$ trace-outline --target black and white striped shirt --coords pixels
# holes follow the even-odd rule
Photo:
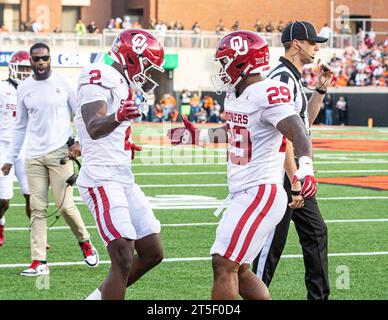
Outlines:
[[[308,102],[307,97],[304,91],[302,82],[301,81],[301,73],[297,69],[290,61],[283,57],[280,57],[279,61],[266,77],[277,80],[288,84],[293,91],[294,95],[294,99],[296,111],[300,116],[305,124],[307,129],[309,129],[309,123],[307,109]]]

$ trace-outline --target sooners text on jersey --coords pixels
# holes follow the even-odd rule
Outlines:
[[[8,81],[0,81],[0,141],[5,141],[10,142],[12,137],[12,132],[16,122],[16,111],[17,99],[16,90],[14,86]]]
[[[283,178],[283,168],[285,156],[285,148],[286,140],[276,128],[277,123],[287,117],[296,114],[293,104],[292,92],[286,84],[270,79],[266,79],[249,86],[238,98],[234,93],[228,93],[225,100],[226,120],[228,136],[228,183],[230,192],[238,192],[262,184],[282,184]]]

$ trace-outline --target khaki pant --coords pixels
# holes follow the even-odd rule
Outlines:
[[[67,156],[67,145],[38,158],[31,159],[27,159],[25,164],[26,170],[26,174],[31,195],[30,197],[31,205],[31,231],[30,235],[31,249],[31,256],[32,260],[37,260],[46,261],[47,229],[47,224],[46,217],[48,205],[48,191],[49,185],[51,185],[52,193],[56,206],[60,207],[60,211],[64,219],[79,242],[83,242],[89,239],[90,236],[86,229],[80,213],[75,205],[73,197],[73,191],[71,187],[66,187],[66,179],[74,173],[72,163],[70,160],[64,165],[60,165],[60,159]]]

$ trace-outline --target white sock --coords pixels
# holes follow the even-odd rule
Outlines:
[[[0,220],[0,225],[3,226],[4,226],[6,221],[4,215]]]
[[[102,300],[101,292],[98,287],[97,289],[90,294],[85,300]]]

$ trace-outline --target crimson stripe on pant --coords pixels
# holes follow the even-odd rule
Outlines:
[[[101,186],[97,188],[99,192],[101,197],[104,210],[104,216],[105,224],[109,232],[113,235],[114,239],[117,239],[121,238],[121,235],[117,230],[113,224],[110,214],[110,204],[108,198],[104,189],[105,188]]]
[[[254,235],[258,228],[261,222],[267,214],[272,206],[276,195],[277,189],[276,185],[272,184],[270,194],[268,199],[264,207],[254,221],[251,226],[248,232],[240,252],[235,262],[239,264],[244,257],[246,253]]]
[[[238,240],[245,225],[252,214],[256,209],[260,203],[262,199],[265,189],[265,185],[260,185],[258,191],[258,192],[255,198],[251,204],[244,213],[240,219],[232,235],[230,243],[224,255],[225,259],[229,259],[233,253],[236,247]]]
[[[105,233],[102,227],[100,219],[100,214],[97,199],[96,195],[94,192],[93,188],[89,187],[88,190],[89,193],[93,201],[95,209],[96,215],[96,219],[99,230],[101,235],[106,243],[109,244],[110,242],[110,240]]]

